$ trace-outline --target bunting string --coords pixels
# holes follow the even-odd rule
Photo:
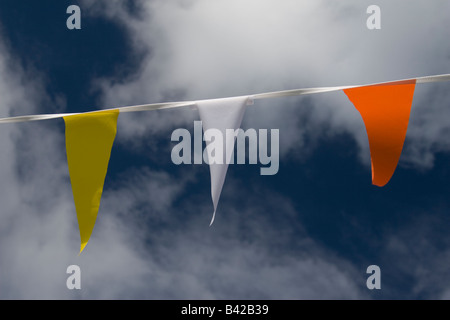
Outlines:
[[[417,84],[424,83],[441,82],[450,81],[450,74],[444,74],[440,75],[435,75],[392,81],[369,84],[346,86],[322,87],[287,90],[271,92],[261,93],[249,95],[252,100],[283,97],[315,94],[342,90],[359,87],[372,86],[384,84],[392,84],[415,80]],[[100,112],[106,110],[117,110],[121,113],[130,112],[148,111],[164,109],[175,108],[190,106],[194,106],[201,99],[196,101],[187,101],[171,102],[128,106],[89,112]],[[66,116],[74,115],[83,113],[62,113],[58,114],[49,114],[33,115],[9,117],[5,118],[0,118],[0,123],[26,122],[62,118]]]

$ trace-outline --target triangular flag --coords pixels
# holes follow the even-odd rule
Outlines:
[[[217,207],[229,164],[233,153],[229,151],[234,149],[235,139],[226,139],[226,129],[231,129],[236,130],[240,128],[249,97],[234,97],[230,98],[198,101],[196,104],[198,108],[204,132],[211,129],[217,129],[223,136],[222,150],[216,150],[221,152],[221,159],[215,161],[209,158],[213,144],[215,148],[219,145],[213,141],[206,141],[206,151],[208,155],[211,179],[211,194],[214,207],[214,211],[210,226],[214,221]]]
[[[388,183],[395,170],[401,154],[407,130],[416,81],[414,80],[406,80],[377,85],[367,86],[347,89],[343,90],[353,104],[360,113],[365,124],[369,142],[371,158],[372,174],[372,183],[381,187]]]
[[[116,110],[107,111],[95,112],[69,116],[64,117],[66,129],[65,133],[66,137],[66,149],[68,166],[78,221],[81,241],[80,254],[87,244],[93,230],[96,220],[111,152],[112,147],[116,134],[119,111]]]

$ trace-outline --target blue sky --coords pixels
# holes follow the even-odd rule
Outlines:
[[[387,186],[380,188],[371,185],[370,158],[367,137],[361,118],[342,92],[258,101],[246,110],[242,128],[280,129],[280,170],[276,176],[259,176],[259,165],[230,165],[213,227],[209,227],[212,210],[208,165],[174,165],[170,160],[172,131],[180,127],[192,131],[198,112],[189,108],[120,115],[99,215],[90,241],[82,255],[78,257],[79,237],[65,154],[63,120],[0,125],[0,184],[0,298],[5,299],[444,299],[450,297],[448,265],[450,261],[449,212],[450,108],[449,82],[417,85],[405,145],[397,170]],[[76,112],[138,104],[223,97],[306,87],[362,84],[450,72],[450,47],[447,28],[450,1],[434,1],[431,6],[423,1],[293,1],[248,0],[110,1],[5,1],[0,2],[0,116],[41,113]],[[82,290],[70,292],[66,287],[66,268],[75,263],[82,269]],[[381,6],[382,30],[369,31],[366,27],[366,8],[373,3]],[[382,290],[371,291],[366,288],[366,268],[373,263],[381,267]],[[82,30],[66,29],[66,8],[73,3],[81,7]]]

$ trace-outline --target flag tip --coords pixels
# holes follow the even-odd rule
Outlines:
[[[372,181],[372,185],[376,186],[381,188],[382,187],[386,186],[390,180],[390,177],[389,179],[373,178]]]
[[[214,222],[215,218],[215,216],[216,212],[214,211],[212,219],[209,226],[211,227]]]
[[[83,243],[82,243],[80,247],[80,251],[78,255],[79,257],[86,246],[87,244],[87,242]]]

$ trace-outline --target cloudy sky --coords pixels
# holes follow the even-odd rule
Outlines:
[[[186,108],[120,115],[100,210],[91,240],[79,257],[79,234],[66,160],[63,120],[0,125],[0,299],[443,299],[450,298],[450,198],[450,82],[417,85],[408,132],[399,165],[389,184],[382,188],[371,186],[370,157],[366,132],[359,114],[342,92],[255,101],[246,111],[242,128],[280,129],[280,171],[274,176],[259,176],[259,165],[230,165],[214,225],[209,227],[212,211],[208,165],[174,165],[171,161],[171,133],[178,128],[192,129],[199,112]],[[87,111],[138,104],[224,97],[307,87],[362,84],[437,74],[450,73],[450,43],[447,36],[450,1],[397,1],[205,0],[111,0],[57,1],[5,0],[0,2],[0,116]],[[71,291],[66,288],[66,268],[74,263],[82,268],[81,290]],[[81,7],[81,30],[68,30],[66,8],[73,3]],[[366,8],[373,3],[381,7],[381,30],[368,30]],[[381,267],[381,290],[367,290],[367,266],[375,264]]]

